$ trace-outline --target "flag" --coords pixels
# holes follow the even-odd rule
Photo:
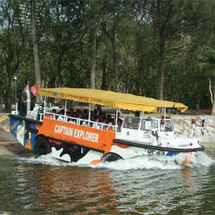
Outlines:
[[[30,90],[33,95],[34,96],[38,95],[37,94],[38,89],[40,89],[40,84],[36,84],[32,86],[31,85]]]

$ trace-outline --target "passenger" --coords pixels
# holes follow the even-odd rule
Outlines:
[[[100,120],[98,116],[95,121],[95,123],[93,123],[92,128],[101,129],[101,125],[99,124]]]
[[[161,117],[160,126],[160,131],[165,131],[165,120],[164,116]]]
[[[104,122],[105,118],[106,118],[105,113],[102,112],[99,114],[100,122]]]
[[[76,124],[76,121],[71,119],[67,122],[74,124]]]
[[[129,127],[129,129],[134,129],[133,124],[130,124]]]
[[[65,110],[63,109],[61,109],[59,113],[59,115],[57,119],[59,121],[65,121],[65,115],[64,117]]]
[[[111,121],[109,121],[108,125],[110,125],[106,127],[107,132],[108,131],[112,131],[113,133],[113,122]]]
[[[112,117],[109,113],[106,118],[109,120],[107,121],[111,121],[112,119]]]
[[[72,108],[70,108],[69,115],[69,116],[74,117],[74,112]]]
[[[75,117],[79,118],[77,117],[79,117],[80,111],[78,108],[75,113]]]
[[[99,118],[99,122],[101,123],[105,123],[104,122],[105,119],[101,117],[97,117]]]
[[[81,125],[84,126],[88,126],[88,121],[87,123],[88,117],[85,117],[84,120],[86,121],[82,121]]]
[[[53,114],[49,114],[49,118],[52,119],[56,119],[55,113],[56,115],[56,110],[55,109],[53,110],[52,111]]]
[[[129,126],[130,129],[136,129],[136,131],[139,127],[139,124],[140,120],[136,118],[135,117],[132,121],[132,122]]]
[[[108,118],[105,118],[104,121],[105,124],[109,124],[110,119],[109,121]]]
[[[97,118],[98,118],[98,110],[97,109],[93,109],[95,110],[91,112],[91,115],[94,120]]]
[[[121,127],[123,122],[121,118],[118,118],[117,125],[118,123],[117,130],[117,131],[121,131]]]
[[[96,118],[94,118],[93,111],[91,111],[90,115],[90,119],[91,121],[95,121]]]
[[[138,111],[135,112],[135,117],[140,117],[140,112]]]
[[[88,117],[88,110],[86,109],[84,109],[84,113],[83,111],[84,117]]]
[[[123,122],[121,118],[120,117],[120,113],[118,113],[117,124],[117,131],[121,131],[122,122]],[[114,121],[115,123],[113,124],[116,124],[115,120],[116,118],[115,116]],[[129,124],[127,127],[129,128]]]
[[[82,112],[80,111],[78,115],[77,116],[78,119],[77,120],[78,124],[82,125],[83,120],[80,119],[84,119],[84,116]]]
[[[88,124],[87,119],[88,121],[88,117],[87,116],[83,118],[85,120],[81,120],[80,124],[83,126],[87,126]]]
[[[81,119],[84,119],[84,114],[81,112],[79,112],[79,115],[77,117]]]

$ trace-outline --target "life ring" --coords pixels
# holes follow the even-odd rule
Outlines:
[[[38,156],[45,155],[51,153],[51,146],[47,139],[46,140],[43,136],[43,138],[38,138],[35,143],[34,151],[35,157],[40,157]]]

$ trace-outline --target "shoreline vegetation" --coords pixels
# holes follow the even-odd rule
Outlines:
[[[128,0],[124,1],[91,0],[73,1],[40,1],[2,0],[0,4],[1,18],[0,27],[1,31],[0,38],[0,62],[1,68],[0,73],[2,77],[0,95],[0,103],[5,105],[4,112],[11,112],[11,107],[15,100],[22,99],[23,88],[28,84],[34,97],[37,87],[46,88],[69,87],[76,88],[86,88],[108,90],[170,101],[178,101],[192,108],[205,109],[212,107],[215,113],[215,76],[214,72],[215,46],[214,14],[215,1],[198,0],[192,1],[168,1],[164,0],[160,1],[151,0],[139,1]],[[39,101],[39,96],[34,100]]]

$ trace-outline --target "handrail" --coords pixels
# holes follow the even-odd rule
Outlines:
[[[117,126],[115,125],[111,125],[104,123],[94,121],[87,119],[83,119],[69,116],[57,114],[49,112],[45,112],[45,117],[47,117],[51,115],[54,117],[49,119],[56,120],[58,120],[59,117],[63,117],[61,118],[63,119],[58,121],[63,121],[69,123],[73,123],[73,122],[78,125],[83,125],[83,122],[85,122],[85,126],[92,127],[96,129],[103,130],[108,127],[108,128],[112,127],[113,131],[116,131]],[[39,113],[40,117],[39,120],[42,121],[43,119],[44,113]],[[92,125],[93,126],[88,126],[88,125]]]

